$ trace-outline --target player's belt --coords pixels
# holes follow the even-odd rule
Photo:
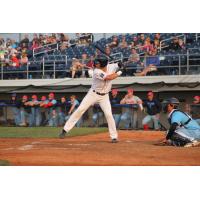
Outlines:
[[[94,90],[92,91],[99,95],[103,96],[107,94],[108,93],[101,93],[97,92]]]

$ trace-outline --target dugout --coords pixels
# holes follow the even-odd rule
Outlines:
[[[200,95],[200,75],[182,75],[178,76],[157,76],[135,77],[120,77],[113,81],[113,88],[118,88],[119,92],[119,95],[121,98],[125,95],[127,88],[133,88],[135,92],[135,95],[139,96],[141,99],[145,99],[147,91],[153,91],[156,95],[157,98],[161,101],[164,99],[171,97],[175,97],[179,99],[181,103],[181,109],[186,110],[187,105],[192,104],[192,100],[193,96]],[[70,97],[70,95],[75,94],[80,101],[83,98],[90,87],[93,79],[87,78],[83,78],[75,79],[67,78],[65,79],[40,79],[18,80],[0,80],[0,101],[9,100],[11,94],[16,93],[19,98],[25,94],[29,95],[36,94],[40,97],[43,95],[47,95],[50,92],[54,92],[56,95],[56,99],[58,99],[62,96]],[[12,115],[9,106],[6,110],[2,102],[0,105],[0,120],[2,124],[5,119],[5,114],[8,120],[12,120]],[[138,112],[138,126],[140,129],[143,116],[144,118],[144,113]],[[167,121],[165,116],[161,113],[161,122],[167,127]],[[90,119],[91,113],[92,113],[90,108],[87,119]],[[86,120],[85,125],[88,124]]]

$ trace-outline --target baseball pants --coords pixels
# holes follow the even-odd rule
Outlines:
[[[196,129],[197,130],[190,130],[183,127],[181,127],[176,130],[175,131],[175,132],[171,139],[172,145],[177,146],[183,146],[188,143],[193,141],[194,140],[200,140],[200,130]]]
[[[159,124],[159,120],[157,116],[155,115],[148,115],[146,116],[145,116],[142,122],[142,125],[148,124],[149,122],[153,121],[154,127],[154,129],[158,130],[160,128]]]
[[[111,106],[108,94],[102,96],[97,94],[91,89],[90,89],[87,94],[82,101],[80,105],[76,110],[70,117],[66,123],[64,127],[64,129],[67,133],[68,132],[74,127],[77,122],[86,111],[89,107],[95,104],[99,104],[102,110],[103,111],[108,124],[109,131],[111,139],[118,138],[118,134],[116,128],[115,122],[112,113]]]

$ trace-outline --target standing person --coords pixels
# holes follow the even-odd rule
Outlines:
[[[20,111],[19,107],[20,105],[19,100],[18,102],[16,93],[13,93],[11,96],[10,104],[11,104],[12,111],[14,118],[14,122],[16,126],[19,126],[21,122]]]
[[[120,104],[120,98],[118,96],[118,90],[116,89],[112,89],[111,93],[110,102],[111,100],[112,111],[116,126],[118,129],[121,117],[121,107],[116,107],[115,104]]]
[[[77,100],[75,95],[72,95],[70,98],[70,102],[69,100],[70,105],[71,105],[69,109],[68,114],[65,118],[66,121],[69,119],[72,114],[77,108],[79,105],[79,101]],[[82,122],[82,121],[81,117],[76,124],[77,127],[80,127]]]
[[[28,123],[29,127],[33,126],[32,125],[31,116],[31,107],[29,105],[28,96],[26,95],[25,94],[22,98],[21,102],[20,103],[20,113],[21,121],[20,126],[27,126]]]
[[[62,96],[64,97],[61,97],[60,102],[58,109],[58,124],[59,126],[63,126],[65,123],[65,118],[67,114],[67,102],[66,97]]]
[[[170,126],[169,130],[167,132],[166,139],[164,139],[163,143],[165,143],[169,145],[178,146],[189,147],[198,146],[200,143],[200,127],[196,121],[191,118],[188,114],[178,109],[180,103],[178,99],[174,98],[169,98],[171,99],[164,100],[163,103],[163,111],[168,114],[168,119]]]
[[[32,100],[33,101],[29,102],[29,106],[31,106],[31,122],[32,126],[40,126],[41,124],[41,116],[40,101],[39,103],[37,95],[32,95]]]
[[[44,106],[47,110],[48,108],[48,126],[57,126],[58,124],[58,117],[56,109],[57,101],[55,98],[55,94],[51,92],[50,94],[49,92],[48,99],[47,105],[46,103]]]
[[[46,96],[42,96],[40,101],[40,105],[41,119],[41,125],[46,125],[48,121],[48,111],[45,107],[47,103],[48,104],[49,101],[48,100]]]
[[[160,113],[162,108],[161,104],[158,100],[154,98],[154,93],[150,91],[150,92],[147,93],[147,98],[148,99],[144,100],[143,105],[146,109],[147,114],[142,121],[142,123],[144,130],[148,130],[149,128],[148,122],[153,121],[154,127],[155,130],[159,130],[160,129],[159,120],[159,113]]]
[[[125,125],[125,129],[127,129],[129,128],[131,123],[133,123],[132,126],[134,128],[136,128],[137,122],[137,116],[138,108],[139,106],[140,110],[143,110],[142,100],[137,96],[134,95],[134,90],[131,88],[130,87],[127,91],[127,93],[123,99],[121,100],[120,104],[128,104],[135,105],[135,108],[127,107],[124,108],[125,111],[124,112],[121,116],[121,122]]]
[[[83,100],[78,108],[70,117],[66,123],[60,135],[59,135],[62,140],[65,136],[65,134],[69,132],[74,126],[77,122],[90,106],[96,104],[94,103],[98,103],[103,111],[105,116],[108,123],[109,132],[113,143],[117,143],[118,136],[116,128],[114,119],[112,115],[111,106],[109,99],[109,95],[108,94],[111,89],[112,85],[112,81],[122,74],[122,72],[120,71],[116,72],[118,68],[118,64],[108,64],[108,60],[107,57],[103,56],[98,56],[95,60],[94,64],[95,66],[93,77],[93,82],[91,88]]]

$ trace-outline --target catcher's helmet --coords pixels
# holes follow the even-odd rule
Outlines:
[[[104,56],[97,56],[94,61],[94,66],[97,66],[95,65],[100,64],[100,68],[101,66],[102,68],[107,66],[108,62],[108,58]]]
[[[166,113],[167,112],[167,108],[169,104],[175,107],[173,108],[176,109],[177,109],[180,103],[178,99],[173,97],[168,99],[167,99],[162,102],[162,107],[164,112]]]

